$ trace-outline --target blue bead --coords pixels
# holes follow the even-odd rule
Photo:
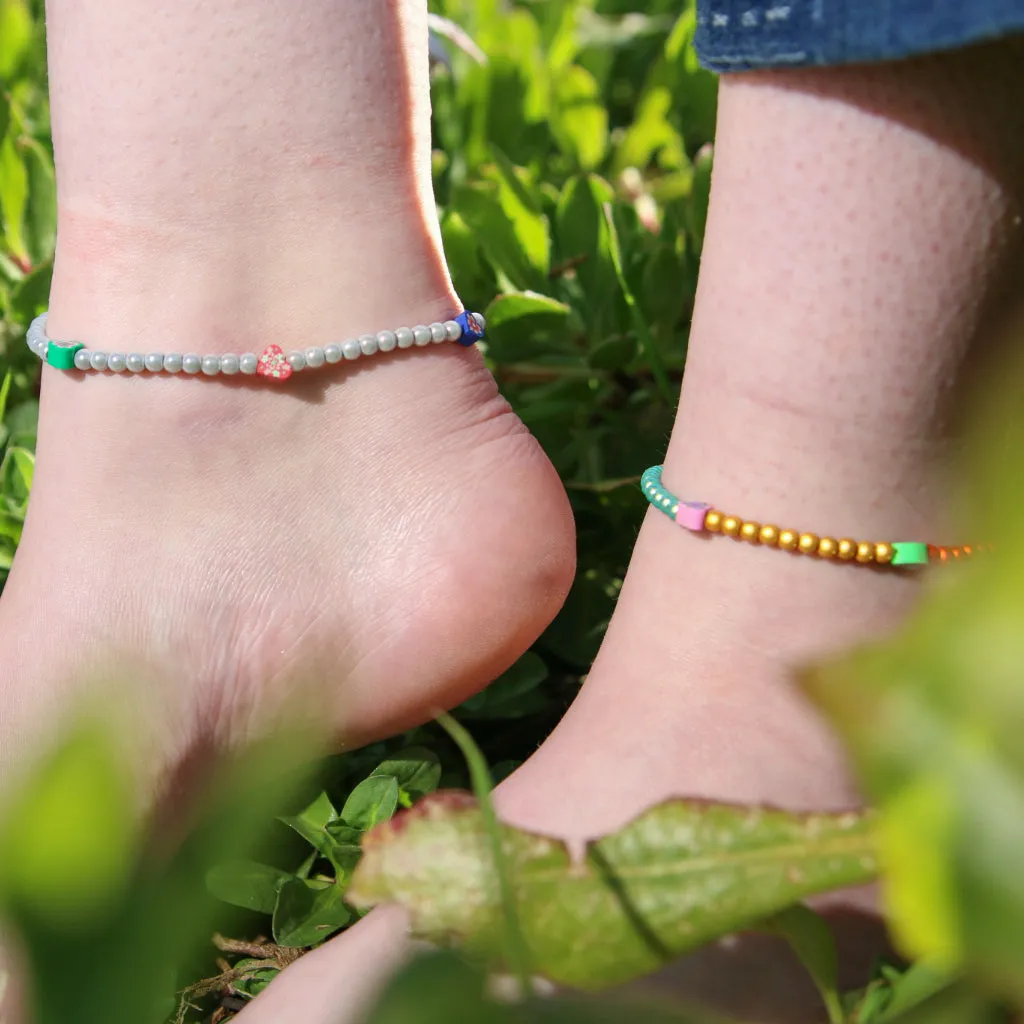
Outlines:
[[[484,337],[484,324],[483,319],[480,315],[468,311],[464,311],[454,319],[462,328],[462,334],[458,343],[465,347],[470,347]]]

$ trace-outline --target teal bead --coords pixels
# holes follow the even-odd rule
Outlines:
[[[57,369],[67,370],[75,367],[74,359],[77,352],[85,347],[83,342],[69,345],[63,345],[50,341],[47,350],[46,362]]]
[[[894,566],[920,565],[929,563],[928,544],[919,542],[894,542],[892,545],[894,554],[890,564]]]

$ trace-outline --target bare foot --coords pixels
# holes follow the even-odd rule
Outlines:
[[[390,353],[263,387],[184,377],[44,373],[36,479],[25,533],[0,609],[0,776],[38,741],[39,731],[97,682],[89,672],[119,670],[130,678],[121,698],[137,711],[132,737],[147,773],[176,771],[209,750],[243,742],[274,724],[302,695],[332,738],[351,745],[409,726],[463,699],[509,665],[555,615],[573,578],[574,544],[569,505],[553,467],[502,398],[477,351],[437,345]],[[122,5],[54,1],[47,20],[59,210],[49,332],[111,351],[260,351],[270,340],[288,349],[449,317],[460,308],[447,275],[431,193],[425,5],[354,2],[342,18],[334,2],[305,3],[302,20],[274,1],[217,12],[190,0],[168,14],[141,0]]]

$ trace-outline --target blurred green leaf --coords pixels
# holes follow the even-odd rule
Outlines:
[[[127,883],[137,849],[138,833],[134,811],[136,795],[132,790],[125,764],[115,755],[116,746],[106,729],[90,722],[80,727],[40,765],[27,787],[15,797],[0,823],[0,903],[56,932],[73,933],[87,929],[110,912]]]
[[[588,362],[595,370],[614,371],[620,370],[628,366],[638,355],[638,346],[636,341],[633,337],[625,336],[610,338],[593,348],[588,356]]]
[[[642,312],[635,298],[625,275],[618,233],[613,218],[611,204],[606,204],[604,208],[604,218],[608,231],[610,254],[622,294],[626,301],[641,348],[648,361],[662,397],[668,404],[675,404],[672,388],[667,376],[662,358]]]
[[[587,845],[582,857],[574,857],[563,842],[501,825],[502,843],[518,920],[534,970],[559,983],[587,989],[610,986],[651,971],[679,953],[775,913],[810,894],[867,881],[875,873],[875,840],[871,819],[857,814],[807,815],[676,800],[652,808],[619,831]],[[347,897],[357,906],[396,901],[410,910],[415,934],[434,941],[456,937],[468,950],[498,963],[506,953],[502,905],[482,813],[469,795],[443,792],[429,797],[394,826],[381,827],[370,836]]]
[[[24,221],[28,198],[28,171],[10,133],[0,143],[0,213],[6,246],[18,260],[27,260],[28,256],[24,238]]]
[[[352,914],[344,902],[342,888],[331,882],[319,882],[311,880],[294,879],[285,882],[279,892],[273,914],[273,933],[275,942],[284,947],[305,947],[319,944],[351,920]]]
[[[614,294],[616,277],[611,250],[611,241],[603,212],[603,206],[613,200],[614,192],[608,183],[596,175],[571,177],[564,187],[559,198],[556,219],[557,236],[561,260],[575,262],[575,273],[583,287],[590,309],[587,319],[591,323]]]
[[[52,258],[56,234],[56,185],[52,158],[47,150],[36,140],[27,137],[21,141],[20,146],[27,175],[28,193],[28,203],[26,212],[25,235],[27,252],[33,265]]]
[[[34,474],[34,454],[26,449],[15,446],[9,446],[0,465],[0,494],[9,513],[23,514],[27,508],[31,486]]]
[[[340,816],[345,825],[365,831],[391,818],[397,808],[399,796],[399,784],[397,779],[391,776],[374,775],[359,783],[351,793],[343,806]]]
[[[586,69],[578,65],[570,65],[559,74],[554,83],[554,103],[551,118],[552,131],[560,147],[576,166],[585,171],[593,170],[603,161],[608,145],[608,115],[602,101],[598,83]]]
[[[273,914],[279,891],[284,883],[294,878],[291,873],[256,862],[243,860],[226,863],[210,869],[206,876],[207,887],[212,894],[224,902],[246,909],[266,914]]]
[[[11,296],[11,307],[14,317],[21,323],[27,325],[32,319],[46,308],[50,289],[53,265],[52,260],[48,260],[32,270],[13,288]]]
[[[0,85],[9,84],[19,77],[25,65],[33,35],[33,19],[27,0],[0,0]]]

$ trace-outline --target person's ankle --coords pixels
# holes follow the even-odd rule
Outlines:
[[[272,340],[282,344],[318,344],[356,334],[450,317],[460,309],[440,249],[428,220],[409,208],[352,213],[349,209],[293,210],[286,216],[263,216],[255,209],[249,224],[207,225],[203,230],[151,217],[69,211],[63,207],[50,301],[50,335],[102,339],[103,347],[128,346],[150,350],[244,351]]]

